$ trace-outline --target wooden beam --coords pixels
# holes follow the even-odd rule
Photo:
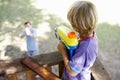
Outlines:
[[[45,80],[62,80],[60,78],[51,72],[46,69],[46,68],[41,65],[37,63],[33,60],[30,58],[25,58],[22,60],[22,64],[26,66],[28,68],[36,73],[40,76]]]
[[[18,80],[17,74],[15,73],[13,74],[11,74],[7,75],[8,80]]]
[[[11,74],[24,71],[26,70],[25,67],[21,64],[21,60],[24,58],[20,59],[12,60],[0,60],[0,74],[3,74],[3,70],[6,74]],[[50,53],[42,54],[34,57],[30,57],[36,61],[34,62],[37,62],[44,66],[47,66],[56,65],[63,61],[62,58],[61,54],[58,52],[52,52]]]
[[[93,76],[95,80],[112,80],[108,73],[104,67],[103,65],[98,58],[97,58],[92,68],[92,76]]]
[[[3,70],[6,74],[13,74],[19,72],[25,71],[26,70],[25,65],[24,67],[21,63],[21,59],[18,59],[14,60],[0,60],[0,75],[3,74]],[[35,60],[35,62],[37,62],[43,66],[47,66],[56,65],[62,62],[63,62],[63,60],[61,54],[58,52],[54,52],[50,53],[42,54],[41,55],[33,57],[31,58]],[[103,65],[98,58],[97,58],[92,68],[92,74],[95,79],[96,80],[111,80],[110,76],[109,75]]]
[[[35,80],[35,77],[36,73],[31,70],[27,70],[26,73],[26,80]]]

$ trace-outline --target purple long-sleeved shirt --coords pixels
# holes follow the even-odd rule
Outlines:
[[[70,76],[66,69],[64,69],[64,74],[63,72],[62,80],[90,80],[91,78],[90,73],[91,73],[90,69],[92,66],[97,56],[98,50],[98,43],[97,38],[95,33],[92,37],[89,37],[79,42],[79,44],[78,48],[75,52],[73,57],[72,58],[69,62],[69,65],[72,70],[77,73],[78,73],[78,75],[74,77]]]

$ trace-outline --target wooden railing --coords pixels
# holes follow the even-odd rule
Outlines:
[[[50,53],[42,54],[41,55],[33,57],[26,57],[21,59],[11,60],[0,60],[0,77],[7,78],[7,80],[19,80],[18,75],[17,77],[17,73],[24,72],[26,73],[26,80],[35,80],[35,76],[36,74],[40,76],[44,80],[62,80],[59,78],[61,78],[63,71],[64,65],[62,57],[59,52],[54,52]],[[92,80],[111,80],[110,76],[109,75],[98,58],[97,58],[92,68],[91,67],[92,73]],[[55,66],[53,65],[58,65],[58,75],[56,75],[56,74],[52,72],[52,66]],[[0,80],[2,80],[1,78]]]

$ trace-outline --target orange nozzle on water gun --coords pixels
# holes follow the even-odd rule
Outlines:
[[[69,32],[68,34],[68,38],[76,38],[77,37],[75,33],[76,32]]]
[[[71,59],[75,50],[76,48],[77,50],[78,44],[78,40],[76,35],[74,31],[71,29],[64,26],[60,26],[60,27],[55,28],[55,33],[57,38],[63,42],[69,51],[70,55],[69,58],[70,56],[70,60]]]

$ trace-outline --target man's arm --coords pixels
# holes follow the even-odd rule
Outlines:
[[[27,35],[21,34],[19,35],[21,39],[22,38],[23,38]]]
[[[32,37],[32,38],[36,38],[37,37],[37,33],[35,29],[33,29],[32,33],[29,28],[26,28],[26,35]]]
[[[23,34],[18,35],[21,37],[19,38],[24,38],[25,36],[29,36],[33,38],[34,38],[38,37],[36,35],[31,33],[32,34],[27,35]]]
[[[32,38],[36,38],[37,36],[36,35],[31,33],[31,34],[27,36],[31,36]]]

